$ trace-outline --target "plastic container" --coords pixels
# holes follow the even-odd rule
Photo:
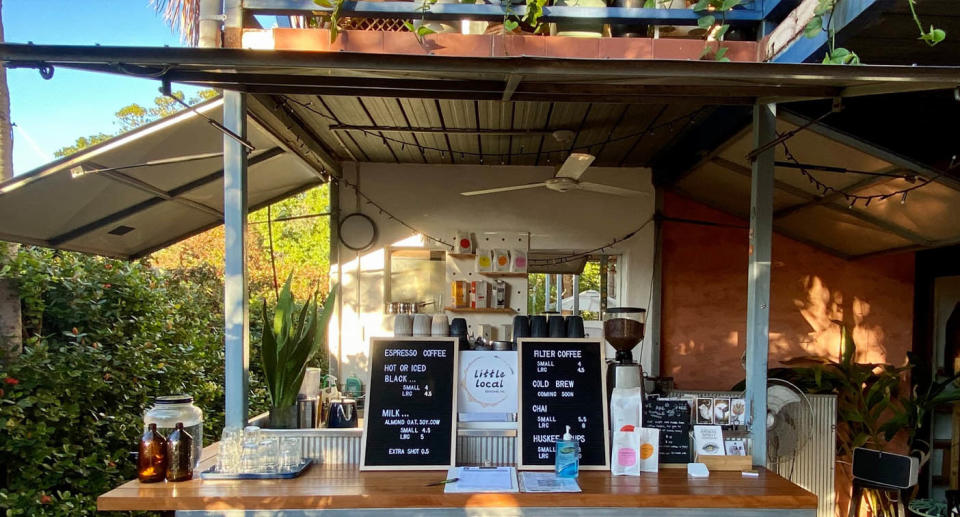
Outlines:
[[[555,465],[555,472],[557,477],[566,478],[574,478],[578,477],[579,463],[579,443],[570,433],[570,426],[568,425],[562,439],[556,442]]]
[[[189,395],[158,396],[153,406],[144,413],[144,430],[148,429],[151,423],[156,424],[157,431],[164,436],[169,437],[176,427],[177,422],[183,423],[184,430],[191,436],[194,450],[193,459],[193,468],[198,467],[203,447],[203,413],[201,409],[193,405],[193,397]]]

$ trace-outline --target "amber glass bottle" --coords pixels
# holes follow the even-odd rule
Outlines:
[[[164,480],[167,468],[167,462],[166,441],[162,435],[157,432],[156,424],[151,423],[143,434],[139,443],[138,468],[138,478],[142,483],[158,482]]]
[[[167,439],[167,451],[168,465],[166,473],[166,480],[173,482],[190,480],[193,476],[193,438],[184,429],[183,422],[177,422],[174,431],[170,433]]]

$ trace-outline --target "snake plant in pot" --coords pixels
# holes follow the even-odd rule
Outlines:
[[[297,397],[305,374],[306,366],[316,353],[324,339],[328,322],[333,310],[336,290],[334,285],[320,312],[315,295],[308,298],[298,311],[291,289],[292,273],[287,279],[279,294],[273,317],[267,317],[267,302],[263,303],[263,316],[264,322],[261,344],[261,361],[270,397],[270,427],[275,428],[297,428]]]

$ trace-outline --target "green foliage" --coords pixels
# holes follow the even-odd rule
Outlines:
[[[73,145],[67,146],[54,151],[54,156],[60,158],[72,154],[80,150],[94,145],[107,140],[113,136],[102,132],[85,137],[78,137]]]
[[[736,7],[742,4],[745,0],[699,0],[692,9],[699,14],[697,22],[699,27],[708,31],[706,37],[708,41],[700,55],[700,59],[711,59],[722,62],[730,62],[729,58],[725,56],[729,48],[721,44],[730,27],[726,22],[726,15]],[[711,46],[710,37],[716,44]],[[718,27],[717,14],[720,18]]]
[[[856,53],[844,48],[835,46],[836,32],[831,23],[833,15],[841,0],[817,0],[817,6],[814,11],[814,15],[804,28],[803,35],[808,38],[817,37],[825,28],[828,32],[828,49],[822,61],[825,64],[848,64],[857,65],[861,63]],[[927,31],[916,10],[916,0],[906,0],[909,6],[913,20],[917,27],[920,34],[919,39],[932,47],[938,44],[946,39],[946,32],[931,25]]]
[[[542,24],[540,20],[543,14],[543,9],[547,2],[547,0],[526,0],[526,11],[523,20],[523,22],[533,28],[533,32],[536,33],[540,32],[544,26]]]
[[[850,458],[855,447],[865,447],[884,450],[892,435],[888,437],[886,431],[891,412],[901,399],[901,385],[904,381],[905,367],[897,367],[887,364],[860,363],[855,361],[856,349],[849,327],[841,324],[841,357],[839,362],[821,357],[805,357],[786,362],[792,367],[796,376],[791,380],[800,386],[817,393],[835,393],[837,397],[838,424],[837,429],[837,445],[841,457]]]
[[[316,353],[324,339],[329,319],[333,311],[336,290],[332,290],[318,317],[317,302],[315,298],[308,298],[298,312],[291,290],[292,272],[288,277],[280,293],[272,319],[268,318],[266,303],[262,307],[263,321],[272,323],[263,325],[261,344],[261,359],[266,381],[271,397],[271,407],[282,408],[294,405],[308,363]]]
[[[331,9],[329,16],[330,43],[335,42],[339,34],[339,21],[342,16],[343,0],[313,0],[316,4],[326,8]]]
[[[223,329],[220,278],[208,269],[162,272],[138,263],[129,263],[24,246],[0,275],[17,279],[24,305],[24,325],[29,335],[23,355],[9,364],[0,363],[0,457],[0,506],[10,515],[94,515],[96,497],[135,476],[135,462],[128,452],[134,450],[142,427],[142,413],[159,394],[190,393],[205,413],[205,441],[218,437],[223,420]]]

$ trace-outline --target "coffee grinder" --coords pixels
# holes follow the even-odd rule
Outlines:
[[[646,315],[646,310],[641,308],[621,307],[607,309],[604,318],[604,335],[606,340],[616,351],[615,361],[608,361],[606,377],[608,404],[613,388],[643,388],[643,374],[641,365],[633,360],[632,349],[643,340]]]

